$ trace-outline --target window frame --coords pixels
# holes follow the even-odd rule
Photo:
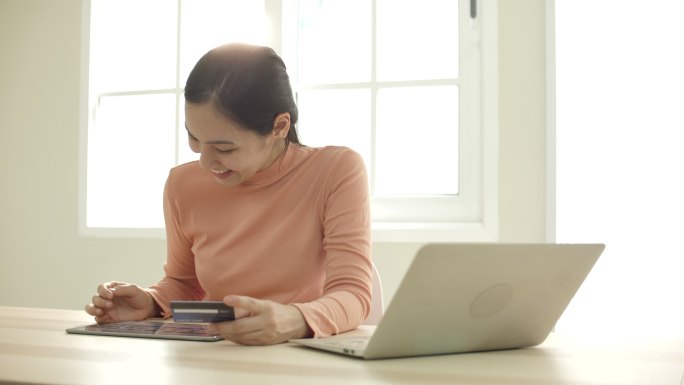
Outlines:
[[[466,25],[470,33],[466,38],[481,50],[474,59],[479,70],[477,77],[465,78],[459,77],[459,86],[464,87],[463,80],[471,82],[468,86],[478,90],[474,98],[459,97],[459,111],[474,111],[472,118],[477,122],[467,127],[459,123],[459,195],[450,197],[442,196],[407,198],[372,198],[372,236],[374,242],[419,242],[494,241],[498,239],[498,117],[497,8],[496,1],[471,2],[467,0],[459,0],[461,4],[477,5],[477,14],[474,19],[469,12],[460,12],[461,17],[460,24]],[[79,234],[83,236],[113,238],[164,238],[165,232],[164,228],[95,228],[86,226],[87,159],[88,127],[91,121],[91,105],[89,83],[90,6],[91,0],[83,0],[82,27],[84,31],[82,38],[81,105],[79,171]],[[293,19],[283,14],[288,8],[282,4],[290,0],[265,0],[265,6],[273,31],[288,28]],[[292,47],[282,41],[280,34],[273,32],[269,44],[286,59],[292,55]],[[431,216],[413,220],[397,213],[406,213],[408,207],[415,213],[431,211]],[[182,90],[180,86],[175,90],[164,90],[176,93],[180,99]]]

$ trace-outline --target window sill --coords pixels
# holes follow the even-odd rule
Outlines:
[[[448,242],[497,242],[497,231],[491,226],[486,226],[481,222],[463,223],[409,223],[387,222],[373,222],[372,227],[372,242],[409,243]],[[101,238],[162,239],[166,238],[164,228],[88,228],[82,227],[79,234],[84,237]]]
[[[375,222],[372,226],[372,238],[373,242],[416,243],[441,242],[495,242],[498,238],[498,233],[497,229],[480,222],[464,223],[417,223]]]

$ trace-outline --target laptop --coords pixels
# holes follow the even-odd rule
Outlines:
[[[423,245],[418,251],[377,327],[371,336],[359,337],[340,335],[323,338],[290,340],[300,345],[366,359],[373,359],[488,351],[530,347],[543,343],[603,251],[604,244],[512,244],[490,243],[474,244],[436,243]]]

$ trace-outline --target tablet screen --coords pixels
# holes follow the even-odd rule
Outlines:
[[[145,320],[146,321],[129,321],[81,326],[67,329],[67,333],[126,337],[169,339],[201,341],[218,341],[224,339],[217,333],[210,330],[206,324],[196,324],[169,322]]]

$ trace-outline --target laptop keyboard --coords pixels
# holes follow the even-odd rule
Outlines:
[[[325,345],[336,347],[350,348],[359,349],[364,348],[367,344],[369,340],[368,338],[362,338],[351,338],[335,340],[335,339],[324,341]]]

